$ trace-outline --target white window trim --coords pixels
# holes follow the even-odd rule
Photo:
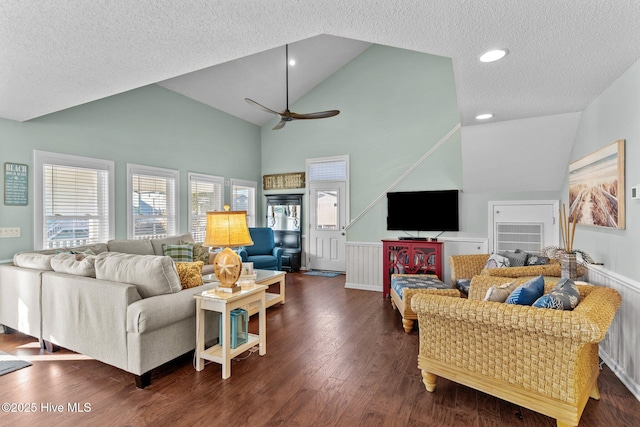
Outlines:
[[[249,227],[258,227],[257,220],[258,213],[257,210],[257,182],[253,181],[237,179],[231,178],[230,181],[230,196],[231,206],[233,203],[233,187],[237,185],[238,186],[250,187],[254,189],[254,198],[249,206],[253,208],[253,215],[252,217],[253,221],[253,225],[249,223]],[[233,206],[230,208],[233,209]]]
[[[43,250],[43,238],[44,204],[43,199],[44,185],[43,164],[53,164],[62,166],[75,167],[104,170],[108,171],[108,204],[109,208],[108,223],[109,228],[108,233],[109,239],[114,239],[115,235],[115,181],[114,177],[115,165],[114,161],[98,159],[66,154],[56,153],[34,150],[34,190],[35,194],[34,201],[34,248],[37,250]]]
[[[193,213],[192,209],[193,203],[192,197],[191,186],[192,180],[220,185],[221,191],[222,193],[220,198],[220,202],[219,206],[215,207],[215,210],[222,211],[224,203],[224,177],[188,172],[188,192],[189,196],[188,221],[188,228],[189,232],[192,232],[192,219]]]
[[[132,198],[133,192],[133,175],[144,175],[171,178],[175,179],[175,193],[174,197],[175,225],[176,234],[180,234],[180,174],[178,170],[169,169],[150,166],[127,163],[127,233],[128,239],[134,239],[133,202]]]

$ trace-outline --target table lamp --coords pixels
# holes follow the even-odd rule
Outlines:
[[[226,292],[235,292],[240,291],[240,286],[237,286],[237,281],[241,274],[242,263],[241,259],[237,253],[230,249],[230,247],[247,246],[254,244],[249,233],[245,211],[229,211],[229,205],[224,205],[225,211],[213,211],[207,212],[206,234],[203,246],[212,247],[224,247],[222,251],[218,252],[213,261],[214,267],[214,272],[220,283],[218,290]]]

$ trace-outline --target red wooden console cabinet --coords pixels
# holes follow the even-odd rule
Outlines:
[[[391,274],[436,274],[441,281],[442,279],[442,242],[436,242],[420,240],[382,240],[383,244],[383,298],[387,298],[390,294]]]

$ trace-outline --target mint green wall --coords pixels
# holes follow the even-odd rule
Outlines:
[[[0,203],[0,227],[21,227],[21,238],[0,239],[0,260],[11,258],[15,252],[33,249],[33,150],[39,150],[113,160],[116,166],[115,187],[116,238],[126,238],[126,163],[133,163],[180,170],[180,232],[188,231],[188,206],[187,171],[223,176],[225,180],[235,178],[261,182],[260,161],[260,128],[215,109],[155,85],[151,85],[22,123],[0,119],[0,161],[29,164],[29,205],[25,207],[10,207]],[[229,189],[225,186],[225,201],[229,201]]]
[[[336,109],[341,111],[340,115],[327,119],[293,122],[278,131],[271,130],[277,120],[271,121],[262,127],[262,173],[267,174],[305,171],[305,159],[341,155],[350,155],[350,218],[355,218],[373,201],[459,122],[452,65],[450,59],[406,50],[374,45],[314,89],[290,108],[299,113]],[[403,181],[395,190],[420,190],[462,188],[460,132],[455,135]],[[350,228],[347,235],[348,241],[375,242],[384,237],[394,237],[398,232],[386,232],[386,197],[365,216]]]
[[[640,60],[631,67],[583,111],[571,157],[571,163],[619,139],[625,139],[626,181],[625,195],[626,199],[626,229],[622,230],[584,226],[577,226],[574,247],[585,251],[598,261],[603,262],[606,269],[636,280],[640,282],[640,264],[637,257],[640,252],[640,201],[631,199],[631,187],[640,184],[640,119]],[[568,185],[565,181],[562,197],[566,204],[568,197]]]

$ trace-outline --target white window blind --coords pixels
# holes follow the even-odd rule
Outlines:
[[[221,211],[223,206],[223,201],[224,197],[223,190],[224,181],[222,177],[189,173],[190,201],[190,231],[193,237],[196,242],[203,242],[206,234],[206,213],[209,211]]]
[[[313,162],[309,163],[309,174],[308,181],[345,181],[347,178],[347,164],[346,160],[336,160],[334,161],[327,161]]]
[[[256,194],[257,182],[251,181],[231,180],[231,185],[232,193],[231,197],[232,201],[231,210],[238,211],[247,211],[247,222],[249,227],[256,227]]]
[[[136,239],[155,239],[178,234],[178,196],[177,192],[179,171],[143,166],[129,165],[129,174],[128,178],[130,199],[129,208],[129,238]]]
[[[36,210],[35,217],[36,226],[34,246],[38,249],[64,248],[105,242],[113,237],[114,212],[111,208],[113,197],[113,162],[60,154],[35,151],[36,180],[35,187],[36,197],[34,205]]]

